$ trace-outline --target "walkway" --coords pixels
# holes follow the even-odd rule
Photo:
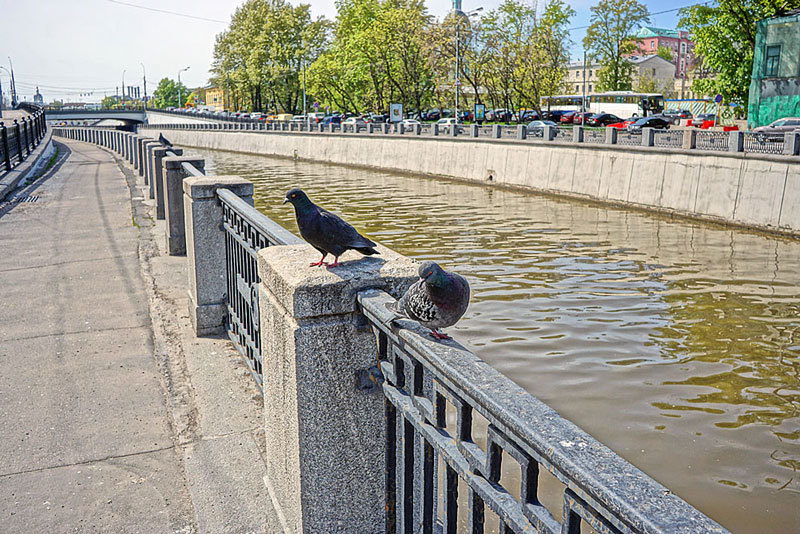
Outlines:
[[[3,532],[265,532],[266,496],[259,447],[260,397],[228,342],[222,339],[195,339],[190,335],[185,300],[185,258],[168,258],[160,254],[158,233],[130,173],[123,173],[111,154],[89,144],[68,142],[69,156],[55,174],[42,178],[22,194],[38,197],[35,202],[0,204],[0,366],[0,451],[0,520]]]

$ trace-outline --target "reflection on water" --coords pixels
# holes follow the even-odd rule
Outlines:
[[[341,214],[372,239],[418,260],[432,258],[468,277],[474,293],[469,311],[451,333],[486,361],[719,522],[737,532],[800,532],[800,243],[741,232],[473,185],[220,152],[202,151],[218,174],[236,174],[255,181],[257,208],[296,233],[292,208],[280,204],[289,187],[302,186],[317,203]]]

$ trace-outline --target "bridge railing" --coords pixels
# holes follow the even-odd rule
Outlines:
[[[424,124],[420,127],[401,128],[400,124],[369,124],[356,129],[349,125],[308,123],[301,121],[280,121],[258,122],[245,120],[223,123],[166,124],[149,126],[156,129],[195,130],[221,130],[326,134],[369,135],[407,137],[412,136],[435,137],[467,137],[484,140],[535,143],[549,142],[599,144],[649,147],[655,150],[673,150],[677,149],[719,152],[739,152],[791,156],[800,156],[800,132],[789,132],[785,134],[757,134],[739,131],[727,132],[691,129],[685,130],[656,130],[647,128],[634,131],[576,126],[548,126],[529,129],[522,125],[513,126],[501,125],[479,126],[475,125],[452,127],[446,125]]]
[[[7,125],[4,121],[0,122],[0,165],[3,170],[8,171],[20,164],[30,155],[44,138],[47,128],[44,109],[40,106],[32,104],[22,103],[19,107],[28,111],[31,115],[18,119],[14,119],[12,124]]]
[[[205,176],[203,158],[167,155],[163,158],[164,180],[174,179],[181,185],[182,197],[164,200],[168,221],[180,216],[185,225],[191,316],[198,335],[225,331],[242,354],[264,392],[268,490],[287,530],[314,532],[483,532],[490,512],[496,515],[502,532],[580,533],[584,524],[601,533],[723,533],[727,531],[458,344],[434,342],[417,323],[396,319],[387,307],[416,279],[416,264],[383,246],[379,258],[347,259],[334,271],[306,267],[318,253],[253,207],[253,183],[238,177]],[[150,145],[156,140],[125,132],[85,128],[55,128],[54,134],[100,144],[128,157],[134,144]],[[540,489],[540,477],[546,470],[561,484],[556,509],[544,505],[552,495]],[[165,192],[178,189],[165,184]]]

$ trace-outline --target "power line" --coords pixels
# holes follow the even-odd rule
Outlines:
[[[140,9],[155,12],[177,16],[208,22],[227,24],[229,21],[214,19],[183,13],[135,4],[118,0],[104,0],[111,3]]]

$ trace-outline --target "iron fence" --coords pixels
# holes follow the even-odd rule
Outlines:
[[[226,234],[226,276],[227,284],[226,307],[227,311],[226,330],[229,337],[243,357],[259,386],[262,386],[262,360],[257,287],[260,281],[257,266],[257,253],[262,248],[269,246],[303,243],[300,239],[252,207],[230,190],[221,189],[216,192],[223,211],[223,224]]]
[[[563,142],[564,141],[572,141],[574,137],[574,133],[572,128],[562,127],[555,127],[555,135],[554,140]]]
[[[642,136],[643,134],[641,130],[635,131],[618,130],[617,137],[617,144],[627,146],[642,146]]]
[[[785,135],[782,133],[775,134],[744,132],[744,152],[750,152],[776,154],[784,154]]]
[[[684,130],[656,130],[654,133],[654,146],[659,147],[681,148],[683,146],[684,136]]]
[[[484,532],[486,507],[497,515],[501,533],[518,532],[579,533],[583,522],[601,533],[723,533],[725,529],[689,505],[465,349],[430,341],[421,328],[404,321],[402,326],[391,326],[392,313],[385,307],[393,298],[380,290],[369,290],[359,294],[360,307],[377,337],[377,356],[382,376],[386,424],[386,530],[393,533]],[[550,471],[565,487],[561,501],[562,517],[560,523],[541,502],[538,489],[540,470]],[[503,462],[511,462],[519,475],[519,500],[502,474]],[[479,418],[487,423],[484,446],[477,436]],[[466,505],[466,525],[458,525],[459,508]],[[466,496],[459,494],[460,481],[466,485]],[[449,422],[446,414],[455,412],[455,422]]]
[[[20,107],[30,112],[30,116],[12,120],[13,124],[7,126],[4,122],[0,122],[0,164],[5,171],[9,171],[24,161],[35,149],[45,137],[47,127],[43,107],[23,103]]]
[[[727,132],[705,131],[698,131],[696,139],[696,148],[701,150],[720,151],[728,151],[730,136]]]
[[[605,130],[585,129],[584,132],[584,142],[587,143],[602,144],[606,142],[606,135]]]

